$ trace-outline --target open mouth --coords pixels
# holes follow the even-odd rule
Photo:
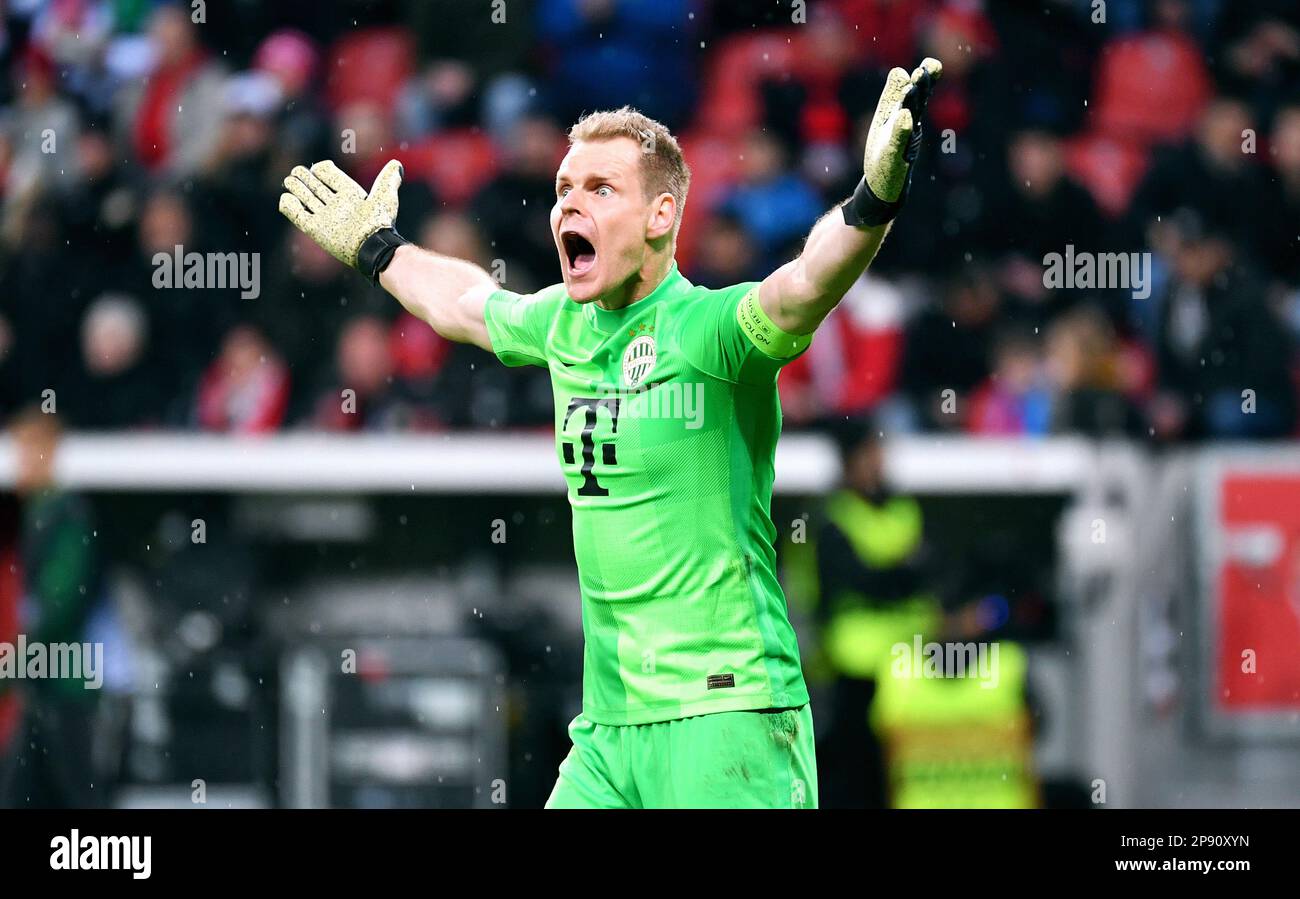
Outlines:
[[[561,234],[561,241],[564,249],[570,275],[574,277],[580,277],[593,269],[596,259],[596,251],[590,240],[574,231],[568,231]]]

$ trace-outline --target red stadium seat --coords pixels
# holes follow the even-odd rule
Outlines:
[[[424,179],[431,183],[440,199],[456,207],[468,202],[497,172],[496,150],[489,137],[473,128],[443,132],[421,141],[398,154],[403,163],[408,178]]]
[[[731,37],[721,42],[713,55],[705,81],[697,122],[698,127],[720,134],[735,134],[759,123],[763,114],[757,87],[764,77],[778,77],[789,73],[796,67],[800,35],[797,29],[786,29]]]
[[[1147,152],[1139,144],[1114,139],[1098,132],[1091,132],[1069,140],[1065,149],[1067,169],[1074,178],[1086,186],[1103,212],[1112,218],[1122,217],[1149,163]]]
[[[400,377],[408,379],[427,379],[437,375],[446,361],[451,351],[452,343],[409,312],[402,312],[391,326],[389,339],[390,351],[394,361],[396,374]]]
[[[0,533],[0,642],[13,643],[19,631],[19,606],[22,594],[21,562],[15,536],[11,542],[7,533]],[[17,691],[11,690],[0,696],[0,748],[7,747],[11,736],[18,726],[21,707]]]
[[[1200,51],[1192,39],[1184,35],[1161,32],[1151,32],[1110,42],[1103,50],[1096,91],[1096,127],[1112,137],[1144,143],[1175,142],[1190,134],[1211,94],[1210,80]]]
[[[344,36],[331,47],[327,56],[327,73],[326,93],[331,108],[336,110],[355,102],[364,101],[377,102],[387,109],[392,106],[401,87],[414,71],[414,48],[409,33],[399,28],[369,28]]]
[[[680,143],[687,163],[691,170],[691,183],[687,203],[688,213],[684,215],[678,238],[677,260],[684,271],[689,271],[701,228],[706,222],[708,213],[721,194],[737,181],[742,144],[738,137],[692,131],[682,136]]]

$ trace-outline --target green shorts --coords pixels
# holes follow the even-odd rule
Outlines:
[[[559,776],[546,808],[817,808],[817,780],[811,707],[807,703],[796,710],[721,712],[650,724],[613,726],[594,724],[580,714],[568,727],[573,747],[559,768]]]

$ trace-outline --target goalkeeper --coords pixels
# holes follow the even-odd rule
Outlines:
[[[330,161],[292,169],[279,211],[334,256],[370,277],[444,337],[490,350],[505,364],[548,367],[554,389],[556,452],[568,484],[585,637],[582,711],[569,726],[572,742],[547,807],[817,807],[813,723],[795,636],[775,572],[774,530],[769,511],[781,415],[775,380],[782,366],[806,350],[817,327],[871,262],[906,196],[921,136],[921,114],[942,66],[928,57],[913,73],[891,70],[871,125],[864,154],[864,176],[853,196],[815,224],[800,255],[761,281],[713,291],[692,285],[678,270],[673,254],[691,176],[675,139],[662,125],[629,108],[587,115],[570,130],[570,149],[559,167],[550,222],[564,281],[525,297],[503,289],[476,264],[424,251],[394,231],[402,168],[390,160],[367,193]]]

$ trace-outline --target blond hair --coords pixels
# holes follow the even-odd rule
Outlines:
[[[642,185],[648,199],[667,192],[677,201],[674,231],[680,226],[690,182],[691,174],[677,140],[664,125],[629,106],[624,106],[616,110],[598,111],[584,115],[570,130],[568,136],[571,145],[581,141],[596,141],[627,137],[642,147],[641,164]]]

